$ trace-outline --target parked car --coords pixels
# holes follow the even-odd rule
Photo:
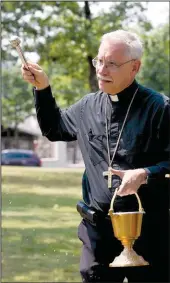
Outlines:
[[[30,150],[12,149],[6,149],[1,151],[1,165],[7,165],[24,166],[41,166],[41,160],[34,151]]]

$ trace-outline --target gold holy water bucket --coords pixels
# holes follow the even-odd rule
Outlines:
[[[142,220],[144,212],[145,213],[142,207],[140,199],[137,193],[135,193],[136,196],[138,201],[139,207],[139,211],[129,212],[120,212],[114,213],[113,208],[113,204],[117,193],[118,187],[115,191],[115,192],[111,201],[110,207],[109,214],[111,218],[114,234],[117,239],[120,240],[124,248],[120,255],[115,258],[112,263],[109,264],[109,267],[120,267],[141,266],[145,266],[150,264],[142,258],[144,257],[138,255],[133,249],[133,245],[136,239],[140,236],[141,232]]]

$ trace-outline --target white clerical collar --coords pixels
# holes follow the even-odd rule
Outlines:
[[[111,100],[115,102],[119,101],[119,99],[117,95],[110,95]]]

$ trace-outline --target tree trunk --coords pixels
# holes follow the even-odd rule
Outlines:
[[[15,125],[14,134],[14,140],[15,148],[18,149],[19,149],[19,138],[17,124]]]
[[[88,54],[87,57],[87,59],[89,67],[89,82],[90,88],[92,92],[96,92],[98,88],[97,80],[96,75],[96,71],[93,65],[92,64],[92,60],[93,58],[91,54]],[[89,3],[88,1],[83,2],[85,3],[84,7],[85,17],[88,21],[88,25],[86,26],[87,30],[87,36],[88,34],[89,33],[90,33],[91,26],[92,24],[91,13]],[[87,40],[90,47],[91,45],[91,41],[90,43],[88,39]]]
[[[92,92],[96,92],[98,89],[98,85],[96,75],[96,71],[93,65],[92,64],[92,58],[93,60],[92,56],[88,55],[87,60],[88,58],[89,68],[89,81],[90,87]]]
[[[7,126],[7,136],[5,145],[5,149],[6,147],[7,149],[10,148],[10,139],[11,137],[10,130]]]
[[[19,146],[19,142],[18,129],[17,114],[17,106],[16,104],[15,111],[15,121],[14,136],[14,140],[15,148],[17,148],[18,150]]]

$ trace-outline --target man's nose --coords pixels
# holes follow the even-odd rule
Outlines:
[[[108,74],[108,69],[106,64],[104,63],[102,64],[100,64],[102,65],[98,67],[98,73],[103,75]]]

